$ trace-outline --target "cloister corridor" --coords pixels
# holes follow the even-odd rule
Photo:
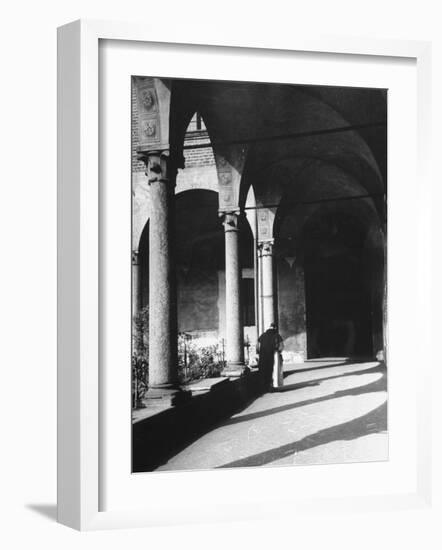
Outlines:
[[[175,470],[313,464],[322,464],[388,460],[387,407],[387,379],[385,366],[378,362],[353,362],[335,358],[308,361],[300,364],[285,364],[284,369],[284,386],[273,392],[258,397],[241,411],[222,422],[213,429],[183,449],[156,470]]]

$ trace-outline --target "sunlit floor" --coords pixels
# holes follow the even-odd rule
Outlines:
[[[238,414],[233,416],[174,456],[157,470],[179,470],[303,464],[322,464],[388,460],[387,408],[387,384],[385,367],[376,362],[352,363],[337,359],[332,359],[295,364],[287,364],[284,368],[284,386],[279,391],[262,395]]]

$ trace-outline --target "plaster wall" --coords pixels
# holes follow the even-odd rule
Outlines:
[[[280,333],[284,340],[284,353],[287,359],[294,359],[293,355],[300,356],[305,359],[307,354],[306,311],[304,269],[297,260],[291,265],[286,259],[278,259],[277,264],[277,294],[278,306],[279,328]]]
[[[201,269],[195,268],[185,273],[178,274],[178,332],[207,331],[218,331],[219,323],[219,283],[218,272],[215,270]]]

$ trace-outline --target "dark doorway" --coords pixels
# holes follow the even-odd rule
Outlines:
[[[309,358],[320,357],[368,357],[373,355],[372,325],[371,283],[373,279],[371,275],[372,269],[370,250],[364,247],[365,233],[354,218],[339,214],[327,214],[306,225],[304,233],[304,261],[306,293],[307,351]]]

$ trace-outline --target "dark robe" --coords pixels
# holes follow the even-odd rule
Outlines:
[[[274,354],[279,348],[282,339],[276,329],[271,328],[266,331],[258,338],[259,348],[259,359],[258,366],[263,386],[264,391],[270,390],[272,383],[272,376],[274,360]]]

